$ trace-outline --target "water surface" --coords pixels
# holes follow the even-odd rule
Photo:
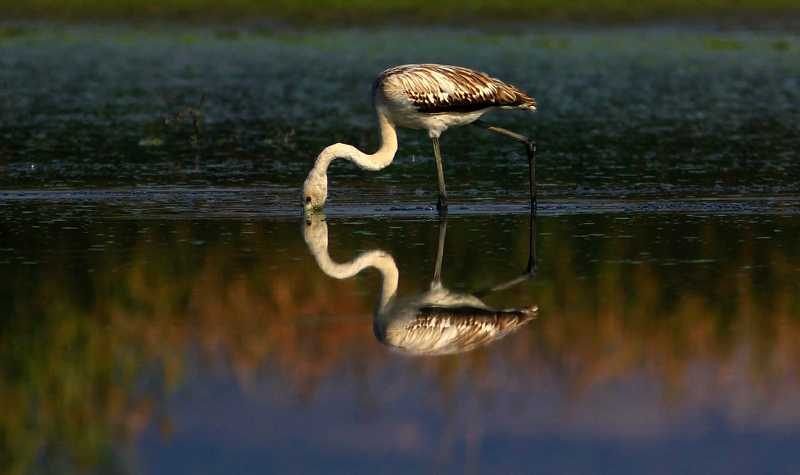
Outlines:
[[[576,31],[537,27],[507,31],[416,29],[298,31],[72,27],[23,25],[18,35],[0,38],[0,388],[0,465],[6,473],[262,473],[266,472],[709,473],[794,473],[800,465],[795,449],[800,443],[800,172],[797,161],[800,87],[800,42],[794,33],[662,28]],[[525,155],[515,144],[471,130],[451,131],[442,139],[452,211],[445,223],[434,211],[436,185],[430,146],[423,133],[401,132],[397,162],[380,173],[363,172],[345,163],[333,164],[328,215],[308,221],[300,215],[299,186],[319,149],[338,140],[370,148],[376,143],[368,95],[371,77],[386,65],[432,60],[478,67],[516,83],[538,98],[540,114],[496,114],[498,124],[533,135],[539,144],[540,207],[535,224],[536,273],[519,280],[531,254]],[[461,353],[425,357],[390,346],[377,328],[391,275],[398,279],[388,309],[429,296],[439,256],[442,289],[476,308],[475,292],[489,309],[539,308],[537,314],[499,339]],[[381,256],[381,265],[335,279],[325,258],[343,266],[364,255]],[[516,279],[515,286],[483,292]]]

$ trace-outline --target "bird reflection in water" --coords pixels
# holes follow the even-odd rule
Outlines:
[[[434,274],[428,291],[408,298],[398,298],[396,294],[399,280],[399,272],[394,258],[387,252],[380,250],[372,250],[361,254],[351,261],[343,263],[335,263],[329,255],[327,222],[323,213],[305,216],[304,237],[307,245],[322,271],[329,276],[338,279],[350,278],[369,267],[377,269],[382,277],[381,293],[374,318],[374,332],[379,341],[402,352],[414,355],[436,355],[466,352],[491,343],[514,332],[536,317],[537,308],[534,304],[523,308],[495,309],[488,306],[480,299],[493,292],[511,287],[534,277],[536,261],[535,246],[535,217],[529,216],[529,256],[526,268],[518,277],[483,290],[471,293],[459,293],[450,291],[441,284],[441,272],[447,225],[447,217],[440,220],[438,246]]]

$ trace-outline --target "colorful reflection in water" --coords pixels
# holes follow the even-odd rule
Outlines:
[[[4,317],[0,339],[1,452],[9,474],[47,467],[62,471],[175,473],[179,472],[227,473],[277,470],[346,471],[525,471],[532,467],[545,471],[659,472],[665,466],[702,471],[789,471],[795,461],[787,445],[800,443],[800,245],[796,215],[605,214],[540,216],[537,220],[538,267],[535,277],[482,297],[488,307],[506,309],[538,305],[538,317],[495,342],[458,354],[410,358],[377,342],[372,321],[382,303],[382,274],[368,269],[341,281],[325,275],[304,238],[306,223],[299,218],[194,221],[85,217],[62,219],[56,211],[29,207],[8,213],[0,238],[1,308]],[[529,261],[528,216],[451,216],[441,254],[441,282],[455,294],[468,294],[517,277]],[[378,248],[395,262],[397,299],[427,292],[437,263],[441,224],[432,219],[330,218],[325,222],[329,256],[339,264]]]

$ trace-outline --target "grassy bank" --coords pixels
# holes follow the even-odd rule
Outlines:
[[[435,2],[419,0],[389,0],[378,2],[363,0],[228,0],[223,2],[212,0],[165,0],[157,2],[150,0],[29,0],[22,2],[15,0],[0,0],[0,18],[54,19],[69,20],[175,20],[198,21],[231,20],[276,20],[294,23],[381,23],[401,21],[426,23],[435,22],[457,22],[464,20],[502,21],[506,20],[529,21],[583,21],[618,22],[693,19],[727,19],[778,18],[788,14],[796,16],[800,9],[796,0],[643,0],[639,2],[620,0],[578,0],[567,2],[552,0],[509,0],[499,1],[477,0],[446,0]]]

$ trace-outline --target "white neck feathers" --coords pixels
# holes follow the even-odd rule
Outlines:
[[[345,159],[350,161],[365,170],[376,171],[386,167],[392,162],[398,147],[396,129],[382,109],[378,107],[377,114],[381,138],[381,144],[378,150],[372,154],[365,154],[352,145],[339,143],[328,146],[320,153],[304,184],[303,191],[304,207],[309,208],[321,208],[325,203],[327,196],[327,169],[334,159]]]
[[[314,168],[319,172],[326,173],[328,167],[332,161],[338,158],[348,160],[365,170],[376,171],[384,168],[392,162],[398,148],[396,129],[383,112],[379,110],[377,114],[380,130],[381,144],[378,150],[372,154],[365,154],[352,145],[339,143],[328,146],[319,154]]]

